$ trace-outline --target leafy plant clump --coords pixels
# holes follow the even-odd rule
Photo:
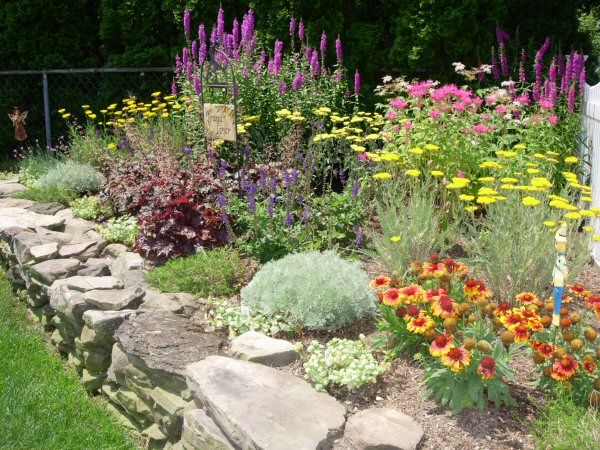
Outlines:
[[[63,186],[57,185],[50,185],[43,188],[35,186],[30,187],[22,191],[16,192],[12,197],[30,200],[41,203],[49,203],[56,202],[67,206],[77,198],[77,194],[71,190]]]
[[[58,163],[46,172],[35,182],[34,187],[45,189],[51,186],[60,186],[70,190],[76,193],[82,193],[97,192],[100,188],[102,181],[102,175],[92,168],[90,165],[69,160],[65,160]]]
[[[110,219],[105,226],[100,226],[96,229],[102,238],[109,242],[117,242],[132,246],[135,244],[139,231],[139,227],[136,219],[128,214],[120,217]]]
[[[250,283],[241,292],[242,299],[247,305],[266,315],[281,313],[289,314],[291,321],[312,330],[324,330],[333,331],[350,324],[374,312],[374,295],[369,289],[368,276],[357,263],[346,261],[332,251],[320,252],[313,251],[289,255],[279,260],[267,263],[259,270]]]
[[[112,208],[107,204],[102,202],[102,200],[97,196],[85,196],[72,201],[70,204],[74,216],[82,218],[86,220],[101,220],[112,215]]]
[[[367,383],[373,383],[377,381],[377,376],[385,370],[385,365],[378,362],[365,342],[365,336],[361,335],[359,340],[354,340],[335,338],[324,345],[315,340],[310,343],[306,350],[308,358],[304,365],[307,378],[313,382],[317,390],[323,390],[333,384],[347,387],[351,391]]]
[[[213,250],[201,251],[196,254],[171,260],[162,266],[156,268],[148,274],[148,280],[152,286],[164,292],[186,292],[203,296],[230,296],[237,292],[245,271],[243,262],[238,252],[228,248],[222,248]]]
[[[290,334],[294,332],[294,326],[284,314],[276,314],[268,316],[251,310],[249,307],[243,304],[237,305],[226,299],[217,299],[210,302],[210,308],[207,314],[205,325],[205,332],[211,332],[222,329],[228,329],[229,335],[229,340],[248,331],[256,331],[269,336],[275,336],[282,332]]]

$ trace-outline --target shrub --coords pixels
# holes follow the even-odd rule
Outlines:
[[[243,304],[239,305],[233,303],[227,299],[216,299],[210,301],[205,323],[205,332],[211,332],[222,329],[227,328],[229,333],[229,340],[248,331],[256,331],[271,336],[275,336],[282,332],[289,334],[294,333],[294,327],[285,315],[277,314],[267,316],[252,310]]]
[[[70,204],[74,216],[89,220],[101,220],[112,215],[112,208],[107,204],[102,202],[102,200],[97,196],[85,196],[71,202]]]
[[[266,315],[282,312],[290,315],[291,320],[309,329],[334,331],[372,313],[374,308],[374,297],[368,286],[368,278],[357,262],[350,262],[342,259],[332,251],[321,252],[312,251],[289,255],[279,260],[267,263],[258,271],[249,285],[242,289],[241,294],[243,301],[250,307]]]
[[[454,225],[445,223],[446,219],[442,208],[438,207],[433,182],[422,182],[415,181],[406,185],[392,184],[381,188],[376,209],[382,232],[371,235],[372,249],[367,251],[369,255],[381,262],[395,275],[402,276],[406,271],[412,261],[425,259],[434,252],[445,253],[449,246],[449,239],[457,229]]]
[[[68,205],[77,198],[77,194],[71,190],[61,185],[49,185],[43,188],[35,186],[30,187],[22,191],[17,192],[12,195],[16,198],[26,199],[42,203],[49,203],[56,202],[64,205]]]
[[[23,159],[20,160],[18,164],[19,168],[18,177],[19,182],[29,187],[34,186],[35,182],[45,173],[54,167],[55,167],[59,160],[56,158],[49,155],[48,152],[39,151],[29,155],[23,155]]]
[[[201,251],[196,254],[171,260],[165,264],[152,270],[148,275],[148,280],[152,286],[164,292],[186,292],[203,296],[229,296],[236,293],[244,276],[245,265],[237,251],[226,248],[211,250]]]
[[[135,244],[137,236],[139,232],[139,227],[136,219],[128,214],[120,217],[110,219],[104,226],[100,226],[96,229],[104,240],[111,242],[119,242],[131,246]]]
[[[52,167],[39,178],[35,183],[35,187],[42,189],[58,185],[77,193],[82,193],[97,192],[100,188],[102,181],[102,175],[93,169],[90,165],[69,160],[63,160]]]
[[[353,340],[334,338],[324,345],[314,340],[306,347],[307,359],[304,365],[306,377],[314,383],[317,390],[323,390],[332,384],[346,387],[350,390],[354,390],[367,383],[376,383],[378,375],[385,370],[385,365],[378,362],[365,343],[365,336],[361,335],[359,340]]]

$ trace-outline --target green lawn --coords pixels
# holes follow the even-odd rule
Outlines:
[[[135,449],[136,445],[127,431],[117,423],[100,400],[91,400],[86,394],[75,373],[65,368],[63,362],[52,352],[45,342],[42,331],[31,328],[28,322],[24,305],[16,299],[6,278],[4,269],[0,265],[0,449],[53,449]]]

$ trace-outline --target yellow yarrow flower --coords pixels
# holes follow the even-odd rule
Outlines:
[[[551,228],[556,226],[556,223],[553,221],[547,220],[549,221],[544,221],[543,223],[546,227]]]
[[[433,170],[429,173],[433,176],[436,177],[440,177],[444,176],[444,172],[437,170]]]
[[[113,150],[117,148],[116,144],[112,143],[109,143],[107,146],[108,149]]]
[[[592,232],[594,230],[592,226],[587,225],[582,227],[582,230],[586,232]]]
[[[488,177],[480,177],[478,180],[481,182],[491,182],[495,181],[495,178],[490,176],[486,176]]]
[[[373,176],[374,179],[388,179],[392,178],[392,175],[389,173],[385,172],[381,172],[374,175]]]
[[[400,242],[401,238],[400,236],[393,236],[389,239],[394,243]]]
[[[592,237],[593,241],[598,242],[600,242],[600,235],[593,235]]]
[[[419,155],[423,154],[424,150],[418,147],[416,147],[408,150],[408,152]]]
[[[432,151],[436,151],[440,149],[440,147],[436,145],[430,144],[426,144],[425,147],[426,150]]]
[[[478,196],[476,202],[482,204],[491,204],[496,202],[496,198],[491,196]]]
[[[353,151],[358,152],[363,152],[367,149],[363,146],[357,145],[355,144],[353,144],[350,146]]]
[[[468,212],[473,212],[479,209],[477,206],[466,206],[465,209]]]
[[[568,164],[575,163],[576,163],[580,160],[577,157],[573,156],[569,156],[564,159],[565,163],[570,163]]]
[[[471,201],[475,199],[475,197],[473,195],[461,194],[460,193],[459,198],[460,200],[467,201]]]
[[[564,217],[567,219],[575,220],[577,219],[581,219],[582,215],[578,212],[569,212],[564,215]]]
[[[536,206],[540,204],[542,202],[535,197],[527,196],[522,199],[522,204],[525,206]]]
[[[409,169],[405,171],[405,174],[412,177],[416,177],[420,176],[421,172],[419,170],[415,169]]]

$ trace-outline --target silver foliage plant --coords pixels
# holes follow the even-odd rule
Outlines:
[[[289,255],[279,260],[267,263],[257,272],[253,279],[241,292],[242,299],[247,306],[266,315],[288,314],[292,322],[297,323],[308,329],[333,331],[350,324],[368,315],[373,315],[375,308],[375,297],[369,286],[368,276],[358,263],[345,260],[332,251],[321,252],[311,251]]]
[[[53,185],[58,185],[78,193],[98,192],[102,182],[102,175],[92,168],[89,164],[81,163],[70,160],[66,160],[60,162],[46,172],[39,178],[35,184],[36,187],[41,188],[47,187]]]

